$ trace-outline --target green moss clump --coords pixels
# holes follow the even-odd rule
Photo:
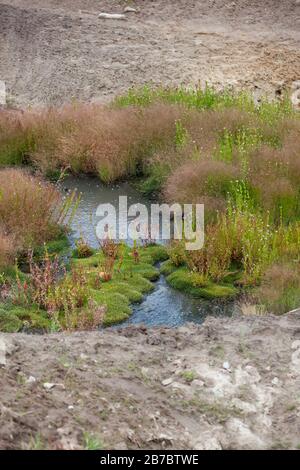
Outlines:
[[[135,274],[139,274],[146,279],[150,280],[151,281],[156,281],[159,277],[160,274],[158,269],[155,268],[149,264],[140,262],[141,263],[137,263],[134,267],[133,265],[128,266],[128,270],[130,273],[130,268]],[[126,263],[123,269],[126,273]]]
[[[106,312],[103,323],[104,326],[110,326],[116,323],[122,322],[128,318],[132,312],[130,305],[130,301],[128,296],[117,292],[109,292],[109,289],[92,290],[91,288],[90,294],[94,301],[101,305],[104,305],[106,308]]]
[[[18,317],[10,312],[4,309],[0,309],[0,331],[7,333],[12,333],[17,332],[21,330],[23,325],[22,321],[18,319]]]
[[[36,259],[45,257],[45,251],[49,254],[64,254],[69,249],[70,245],[69,239],[68,239],[67,235],[63,232],[61,232],[58,238],[54,240],[48,242],[43,245],[39,246],[34,249],[34,256]]]
[[[34,307],[30,308],[31,307],[12,307],[11,311],[17,318],[23,322],[23,325],[29,328],[48,331],[51,325],[51,321],[48,316],[46,312]]]
[[[43,311],[34,306],[32,307],[27,306],[25,307],[7,304],[0,308],[0,331],[9,332],[15,332],[19,331],[24,328],[29,329],[34,329],[38,330],[49,331],[51,325],[51,321],[48,317],[45,311]]]
[[[176,267],[172,262],[171,260],[166,260],[168,261],[163,262],[160,267],[160,271],[164,276],[168,276],[174,272],[177,268]]]
[[[117,281],[113,282],[108,282],[103,285],[102,291],[103,293],[112,294],[117,294],[119,293],[127,297],[128,297],[129,301],[133,303],[139,303],[142,301],[143,297],[143,293],[138,290],[132,288],[125,282],[120,282]]]
[[[79,258],[73,257],[72,262],[73,266],[80,266],[85,268],[89,268],[98,267],[104,261],[104,257],[103,255],[99,253],[95,253],[95,254],[87,258]]]
[[[113,268],[112,278],[105,282],[101,279],[100,273],[105,271],[105,267],[106,259],[102,251],[95,253],[92,257],[80,259],[74,257],[71,263],[75,266],[82,267],[86,272],[88,283],[88,290],[87,297],[93,299],[97,304],[106,306],[106,312],[103,323],[106,326],[121,322],[127,319],[132,312],[130,304],[141,302],[144,294],[153,290],[154,286],[152,282],[157,280],[160,274],[158,269],[153,265],[162,260],[167,258],[166,248],[156,245],[150,245],[146,247],[139,247],[137,260],[134,258],[131,247],[121,245],[119,248],[119,252]]]
[[[182,291],[191,295],[195,297],[202,298],[209,300],[217,298],[225,298],[232,297],[237,295],[238,291],[235,287],[229,284],[227,285],[222,285],[213,283],[210,281],[204,282],[199,274],[190,272],[186,267],[182,267],[169,274],[166,279],[168,283],[174,288]]]
[[[152,244],[142,249],[141,254],[141,260],[145,262],[148,260],[148,262],[152,264],[156,264],[159,262],[166,261],[169,257],[166,247],[162,245],[158,245]]]
[[[145,294],[150,292],[154,289],[154,285],[147,279],[138,274],[128,275],[124,274],[126,275],[119,278],[123,279],[131,288],[136,289],[142,293]]]
[[[15,268],[17,267],[13,266],[7,266],[2,270],[3,278],[7,280],[14,281],[15,281],[17,276],[21,282],[24,282],[27,278],[27,274],[24,273],[20,270]]]

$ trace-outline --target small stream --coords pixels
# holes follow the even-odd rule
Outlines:
[[[235,302],[220,302],[197,299],[171,288],[167,283],[164,276],[160,276],[159,280],[155,284],[155,289],[145,297],[141,303],[133,305],[133,313],[127,321],[117,326],[119,327],[142,323],[148,326],[156,326],[161,325],[173,327],[182,325],[188,322],[202,323],[207,315],[222,316],[230,316],[239,310]],[[76,188],[82,195],[80,203],[71,225],[73,232],[71,236],[71,242],[81,236],[95,249],[99,246],[95,233],[95,227],[99,219],[95,215],[98,204],[111,203],[118,209],[119,196],[128,196],[128,205],[141,203],[150,208],[151,202],[141,194],[127,182],[108,186],[102,185],[98,178],[83,177],[69,177],[64,180],[62,186],[64,190],[72,190]]]

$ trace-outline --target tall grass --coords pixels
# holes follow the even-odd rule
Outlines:
[[[146,110],[133,109],[111,109],[97,105],[74,104],[62,108],[36,111],[29,111],[12,116],[10,112],[0,114],[0,164],[4,165],[29,162],[47,175],[51,175],[61,168],[66,168],[75,173],[83,172],[97,174],[101,180],[108,183],[120,178],[136,174],[143,159],[149,156],[153,151],[161,148],[176,137],[175,121],[180,118],[180,110],[175,106],[169,106],[158,104]]]
[[[156,193],[171,202],[188,203],[204,203],[206,207],[206,243],[203,250],[186,256],[185,263],[204,276],[220,281],[236,269],[240,273],[239,282],[244,285],[260,285],[271,266],[293,265],[294,260],[299,260],[300,176],[300,120],[287,98],[280,102],[264,101],[257,107],[248,93],[218,92],[213,89],[155,88],[146,86],[116,98],[111,106],[75,104],[56,109],[32,110],[22,112],[0,111],[0,166],[29,164],[46,175],[56,175],[62,168],[75,173],[93,173],[106,183],[134,176],[142,177],[141,189],[148,194]],[[32,181],[30,176],[11,169],[0,173],[0,187],[3,193],[0,203],[0,243],[2,260],[9,259],[14,247],[44,240],[55,228],[50,207],[57,196],[55,190],[39,180]],[[45,222],[39,227],[42,203],[46,204],[43,214]],[[276,276],[269,274],[275,285]],[[41,189],[36,192],[36,183]],[[8,207],[14,210],[9,214]]]
[[[281,314],[290,311],[299,307],[300,303],[300,274],[299,263],[285,263],[279,262],[271,265],[265,272],[260,286],[257,293],[257,300],[261,305],[263,310],[271,311],[276,314]]]
[[[207,109],[219,107],[233,107],[238,106],[244,109],[253,110],[255,106],[249,94],[244,92],[235,93],[229,89],[218,92],[207,84],[203,90],[201,87],[192,88],[178,87],[176,88],[154,87],[146,85],[140,88],[132,88],[125,94],[116,98],[114,104],[119,107],[137,106],[141,106],[145,107],[153,104],[159,102],[171,104],[179,104],[187,107],[199,109]]]
[[[17,253],[24,251],[30,247],[34,247],[58,236],[60,232],[56,210],[60,203],[61,197],[60,193],[54,185],[46,182],[39,177],[35,176],[24,170],[11,168],[0,170],[0,266],[6,265],[12,262]]]

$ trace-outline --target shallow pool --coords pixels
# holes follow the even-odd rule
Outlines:
[[[167,283],[164,276],[160,276],[159,280],[155,284],[155,288],[152,293],[148,294],[141,303],[133,306],[133,313],[127,321],[117,326],[119,327],[142,323],[148,326],[162,325],[175,327],[189,322],[202,323],[207,315],[224,316],[230,316],[239,310],[235,302],[206,301],[201,299],[196,299],[188,295],[173,289]],[[81,200],[77,211],[71,225],[72,230],[71,241],[81,236],[93,247],[99,247],[96,235],[95,228],[99,219],[96,216],[96,210],[99,204],[110,203],[118,209],[119,196],[127,196],[129,204],[143,203],[149,208],[152,203],[128,183],[124,183],[108,186],[101,184],[97,178],[83,177],[67,177],[63,183],[63,191],[77,189],[81,194]]]

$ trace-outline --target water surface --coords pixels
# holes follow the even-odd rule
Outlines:
[[[122,323],[119,327],[142,323],[148,326],[164,325],[173,327],[182,325],[188,322],[202,323],[207,315],[224,316],[230,316],[239,309],[234,302],[220,302],[197,299],[170,287],[167,283],[164,276],[160,276],[159,280],[155,284],[155,290],[146,296],[142,302],[133,306],[133,313],[127,321]],[[96,178],[83,177],[69,177],[63,181],[63,189],[68,190],[76,189],[83,194],[79,206],[71,226],[73,232],[71,236],[72,241],[81,236],[93,247],[98,248],[99,244],[95,234],[95,228],[99,219],[95,215],[98,204],[111,203],[118,209],[119,196],[128,196],[128,205],[141,203],[150,208],[151,202],[137,191],[133,186],[126,182],[115,185],[105,186]]]

